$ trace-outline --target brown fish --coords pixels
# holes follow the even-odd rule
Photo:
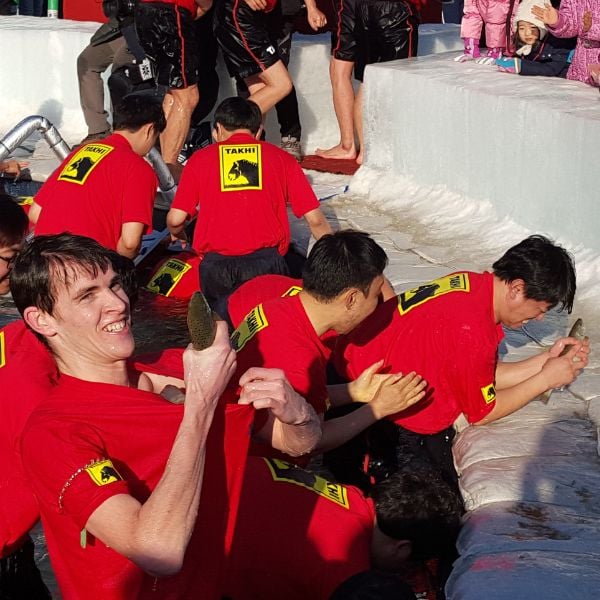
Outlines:
[[[213,344],[216,333],[216,317],[205,298],[202,292],[195,292],[191,298],[188,305],[187,322],[191,342],[195,350],[203,350],[209,347]]]
[[[582,319],[578,318],[573,325],[567,337],[571,337],[583,342],[587,339],[584,332],[584,327]],[[551,395],[554,389],[549,389],[540,396],[541,401],[546,404],[550,398]],[[559,356],[563,356],[569,352],[573,346],[573,344],[566,344]]]

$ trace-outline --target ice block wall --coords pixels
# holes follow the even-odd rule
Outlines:
[[[600,243],[596,225],[600,217],[599,193],[600,139],[600,96],[597,88],[557,78],[527,77],[498,72],[495,67],[453,61],[455,54],[451,53],[369,66],[365,78],[365,107],[366,165],[370,168],[409,177],[419,185],[441,186],[468,199],[492,203],[500,218],[507,217],[535,232],[543,232],[574,246],[580,244],[599,251]]]

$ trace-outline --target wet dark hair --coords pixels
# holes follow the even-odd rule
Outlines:
[[[374,570],[369,570],[355,574],[340,584],[331,596],[329,600],[416,600],[416,596],[409,585],[401,580],[398,575]]]
[[[573,258],[565,249],[541,235],[532,235],[511,248],[498,260],[493,265],[493,270],[495,275],[505,282],[521,279],[525,282],[525,298],[549,303],[552,308],[560,304],[560,310],[566,309],[569,314],[572,310],[576,288],[576,276]]]
[[[8,247],[21,243],[28,229],[28,218],[24,210],[17,202],[16,198],[9,195],[0,193],[0,247]]]
[[[371,489],[371,495],[374,500],[377,524],[382,533],[394,539],[411,541],[412,546],[411,559],[416,560],[427,560],[434,557],[448,556],[453,553],[463,511],[462,502],[457,491],[432,470],[426,469],[418,472],[400,471],[378,483]]]
[[[320,301],[331,301],[349,288],[358,288],[367,297],[371,284],[376,277],[382,275],[388,260],[385,252],[367,233],[351,230],[342,230],[322,236],[314,245],[303,268],[303,289]]]
[[[115,131],[122,130],[133,132],[137,131],[147,124],[152,124],[156,133],[158,134],[162,133],[166,126],[166,120],[161,102],[153,98],[141,95],[129,94],[124,96],[114,110],[113,119],[113,128]]]
[[[123,288],[129,297],[137,295],[137,282],[133,262],[104,247],[91,238],[65,233],[57,235],[36,236],[31,243],[25,248],[16,260],[11,274],[10,285],[14,303],[22,316],[27,307],[34,306],[51,315],[54,311],[56,298],[56,283],[60,282],[68,286],[72,283],[73,269],[83,269],[94,277],[100,272],[105,273],[111,266],[120,277]]]
[[[229,132],[241,129],[247,129],[253,134],[257,133],[262,123],[262,114],[260,109],[257,104],[249,100],[238,97],[229,97],[222,101],[218,106],[215,111],[213,119],[213,129],[219,123]]]

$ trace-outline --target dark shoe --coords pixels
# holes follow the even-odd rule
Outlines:
[[[293,156],[296,160],[301,161],[303,156],[302,157],[301,143],[299,139],[295,137],[291,136],[283,136],[281,139],[281,148]]]

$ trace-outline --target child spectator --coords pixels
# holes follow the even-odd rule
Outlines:
[[[532,7],[532,14],[539,18],[548,26],[548,30],[557,37],[564,38],[577,36],[577,42],[572,62],[567,73],[567,79],[578,80],[593,85],[600,85],[597,79],[592,78],[591,72],[600,62],[600,3],[594,0],[563,0],[558,11],[547,2],[543,8],[538,5]]]
[[[516,49],[516,57],[496,59],[495,63],[501,71],[526,75],[533,75],[565,77],[571,62],[575,40],[561,40],[547,33],[547,29],[544,23],[531,12],[536,0],[523,0],[519,6],[514,21],[514,45]]]
[[[491,64],[504,54],[511,34],[506,30],[509,22],[509,12],[512,6],[516,11],[517,2],[513,6],[509,0],[465,0],[463,17],[461,23],[460,34],[464,41],[464,53],[454,60],[461,62],[475,59],[478,63]],[[481,57],[480,53],[479,42],[484,24],[488,50],[486,56]]]

